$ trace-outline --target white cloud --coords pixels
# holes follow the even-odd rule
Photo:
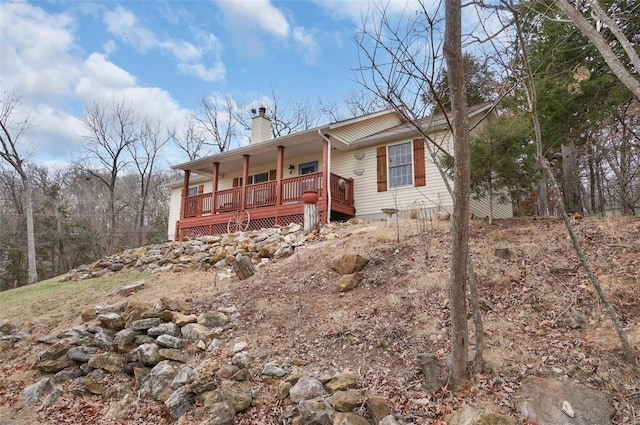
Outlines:
[[[3,3],[0,18],[0,32],[2,36],[2,47],[0,57],[3,85],[17,88],[24,99],[54,99],[67,92],[77,75],[77,69],[80,62],[75,54],[77,49],[72,32],[75,26],[74,20],[66,14],[47,15],[42,9],[20,2]]]
[[[169,53],[177,62],[177,68],[180,72],[197,77],[207,82],[224,80],[226,74],[224,66],[220,61],[220,44],[213,34],[196,33],[196,40],[201,43],[197,45],[185,40],[176,40],[170,37],[160,39],[157,34],[141,25],[134,14],[118,5],[114,10],[106,12],[103,18],[108,30],[118,38],[134,47],[137,51],[144,52],[154,49]],[[208,67],[203,64],[207,56],[213,56],[213,66]]]
[[[292,34],[295,41],[300,44],[300,49],[307,65],[312,65],[316,64],[321,50],[320,46],[312,34],[308,32],[302,27],[295,27]]]
[[[289,24],[283,13],[272,5],[270,0],[256,0],[252,1],[240,0],[219,0],[218,4],[227,19],[227,25],[231,28],[235,27],[242,31],[257,27],[267,33],[281,37],[287,37],[289,34]]]
[[[79,97],[85,99],[89,99],[93,97],[99,97],[135,85],[136,81],[135,77],[123,69],[108,60],[104,54],[98,53],[93,53],[86,60],[82,68],[82,75],[75,89],[75,94]]]

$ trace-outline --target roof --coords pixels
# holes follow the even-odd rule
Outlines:
[[[194,173],[206,176],[212,176],[214,162],[219,162],[219,172],[222,178],[225,173],[234,172],[242,169],[244,155],[251,156],[250,162],[252,167],[258,167],[276,162],[277,158],[277,146],[285,146],[285,162],[290,158],[296,158],[321,152],[325,135],[331,139],[332,147],[342,150],[348,150],[398,139],[404,137],[419,137],[416,127],[403,118],[401,113],[392,109],[388,109],[316,127],[280,137],[247,145],[227,151],[172,166],[171,169],[188,170]],[[354,139],[345,139],[340,135],[351,127],[357,127],[368,121],[373,122],[387,115],[393,115],[400,124]],[[448,120],[444,113],[420,119],[419,124],[426,131],[431,132],[448,128]],[[483,113],[487,113],[494,107],[491,102],[473,106],[469,108],[469,118]]]

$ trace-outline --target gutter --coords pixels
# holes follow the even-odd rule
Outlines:
[[[322,133],[321,129],[316,130],[320,136],[328,143],[327,164],[326,163],[327,171],[327,189],[326,187],[327,193],[327,224],[331,223],[330,222],[331,202],[331,166],[330,168],[331,160],[331,151],[332,149],[331,140]]]

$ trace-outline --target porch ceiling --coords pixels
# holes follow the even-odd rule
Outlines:
[[[262,165],[273,164],[277,162],[277,146],[284,146],[284,153],[285,169],[288,165],[287,160],[309,155],[322,153],[323,140],[318,132],[316,130],[296,134],[295,137],[283,137],[248,145],[218,154],[197,160],[173,166],[172,169],[186,170],[206,176],[211,176],[213,172],[213,162],[220,162],[219,171],[223,176],[225,173],[236,172],[243,169],[243,155],[249,155],[250,167],[258,167]]]

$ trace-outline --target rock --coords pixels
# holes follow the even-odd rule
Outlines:
[[[172,320],[177,326],[182,327],[188,324],[197,322],[197,316],[193,314],[187,315],[177,312],[173,312],[173,315]]]
[[[229,317],[223,313],[219,312],[212,312],[210,313],[205,313],[200,315],[197,319],[197,323],[211,328],[224,326],[230,321]]]
[[[266,363],[262,371],[262,375],[268,376],[279,377],[283,377],[286,373],[285,369],[276,365],[271,363]]]
[[[80,367],[76,366],[72,366],[64,369],[56,373],[53,378],[55,382],[63,382],[83,376],[84,374]]]
[[[369,261],[369,259],[359,254],[352,253],[349,253],[339,256],[333,258],[331,264],[331,268],[342,275],[349,274],[353,274],[358,272],[364,268]]]
[[[235,381],[222,381],[219,388],[215,391],[220,394],[223,400],[225,400],[233,406],[236,412],[241,412],[247,409],[251,406],[252,398],[251,384],[246,381],[241,382]]]
[[[100,332],[95,334],[91,343],[95,347],[108,350],[112,350],[114,347],[114,342],[112,338],[108,334],[104,332]]]
[[[160,325],[162,321],[160,318],[155,317],[153,318],[146,318],[133,321],[130,326],[134,331],[145,331],[150,328]]]
[[[512,253],[510,249],[506,248],[502,247],[504,248],[496,248],[494,252],[494,255],[499,258],[504,259],[508,259],[512,258]]]
[[[306,425],[333,425],[333,418],[335,411],[326,401],[319,399],[316,400],[304,400],[299,404],[298,408],[300,415],[300,423]]]
[[[107,388],[107,385],[103,382],[98,380],[90,379],[91,380],[86,380],[84,383],[84,388],[93,394],[97,395],[101,395],[106,392]]]
[[[234,375],[239,372],[240,369],[237,366],[233,365],[222,365],[217,371],[216,375],[219,379],[224,380],[231,380]]]
[[[327,394],[325,388],[320,380],[314,377],[301,377],[294,386],[290,389],[290,397],[293,402],[299,402],[312,399]]]
[[[157,337],[157,343],[164,347],[178,349],[184,347],[185,343],[184,339],[179,338],[169,335],[164,334]]]
[[[53,360],[47,360],[34,364],[33,368],[45,373],[53,374],[75,365],[76,363],[65,355]]]
[[[432,391],[442,387],[447,384],[448,376],[447,359],[443,357],[439,357],[430,353],[425,353],[417,355],[417,363],[423,374],[424,378],[424,386],[428,391]]]
[[[118,291],[118,295],[124,297],[128,296],[144,288],[146,282],[142,281],[135,281],[121,287]],[[114,271],[118,271],[123,267],[121,267],[117,270],[113,269],[114,264],[112,267],[113,272]]]
[[[519,425],[519,421],[515,418],[491,412],[487,412],[468,406],[463,406],[463,407],[446,416],[447,425]]]
[[[232,359],[232,364],[240,369],[249,367],[251,364],[253,360],[252,356],[246,351],[242,351],[240,352],[235,354]]]
[[[391,414],[391,410],[386,399],[382,397],[376,396],[372,396],[367,399],[366,403],[366,407],[368,414],[372,421],[374,425],[379,425],[383,418],[387,417]]]
[[[197,341],[201,339],[205,340],[211,338],[213,334],[212,330],[210,328],[200,324],[194,323],[189,323],[182,326],[181,331],[183,337],[191,341]]]
[[[88,364],[91,367],[96,369],[100,368],[113,373],[119,372],[122,368],[123,364],[121,355],[111,352],[105,353],[99,353],[94,355],[89,359]]]
[[[292,388],[292,384],[288,382],[284,381],[286,382],[281,382],[276,389],[276,400],[281,401],[288,397],[290,393],[290,389]]]
[[[350,290],[356,287],[360,283],[364,280],[364,274],[360,272],[350,274],[343,274],[339,279],[338,283],[336,284],[336,288],[338,292],[345,292]]]
[[[102,396],[104,400],[120,400],[128,396],[130,389],[135,385],[131,380],[130,382],[126,382],[122,384],[115,384],[106,389]]]
[[[147,330],[147,334],[151,336],[170,335],[178,338],[181,334],[180,329],[175,323],[171,322],[165,322],[167,323],[162,323],[157,326],[152,327]]]
[[[401,425],[401,423],[397,421],[393,415],[387,415],[380,421],[379,421],[377,425]]]
[[[240,342],[235,343],[232,351],[234,354],[239,352],[244,351],[248,348],[248,343],[244,341],[240,341]]]
[[[55,387],[45,398],[42,403],[44,405],[49,405],[55,403],[64,392],[64,390],[63,389],[59,387]]]
[[[236,413],[235,409],[233,407],[230,403],[226,402],[219,402],[209,406],[208,413],[205,419],[200,425],[233,425]]]
[[[46,377],[33,384],[26,387],[22,392],[20,398],[25,404],[30,405],[36,404],[45,393],[51,391],[52,387],[52,383],[50,378]]]
[[[93,320],[96,318],[97,314],[96,308],[93,306],[85,309],[81,314],[81,318],[83,322],[88,322]]]
[[[72,348],[71,339],[66,338],[57,342],[38,354],[38,360],[35,362],[33,367],[42,361],[51,360],[57,359],[66,354],[68,350]]]
[[[139,346],[136,350],[138,354],[138,358],[141,363],[146,366],[154,366],[160,362],[162,358],[159,352],[159,346],[154,343],[146,343]]]
[[[142,319],[144,314],[154,309],[152,304],[144,301],[131,300],[127,302],[125,309],[127,313],[127,319],[131,322]]]
[[[117,331],[125,328],[125,320],[122,314],[117,313],[113,312],[98,314],[97,317],[103,327],[109,329]]]
[[[344,373],[332,378],[325,384],[325,388],[331,393],[344,390],[355,387],[356,383],[356,376],[350,373]]]
[[[173,391],[170,386],[170,384],[177,374],[178,370],[176,363],[166,360],[164,360],[157,364],[145,377],[139,391],[139,396],[143,396],[147,394],[160,401],[164,401],[167,400]]]
[[[98,350],[96,347],[84,346],[70,348],[67,353],[67,357],[72,360],[82,363],[86,363]]]
[[[362,404],[362,398],[360,390],[348,390],[346,391],[337,391],[329,398],[329,402],[333,408],[339,412],[348,412],[353,410]]]
[[[159,355],[164,358],[170,360],[176,361],[182,363],[187,363],[189,360],[189,355],[178,349],[161,348],[159,351]]]
[[[531,376],[524,379],[517,398],[517,409],[519,417],[534,421],[539,425],[611,425],[610,418],[613,412],[612,407],[605,394],[580,384],[568,382],[563,382],[550,378],[545,379]],[[569,417],[562,409],[563,401],[570,404],[575,414],[574,418]]]
[[[180,370],[170,384],[171,388],[176,389],[196,381],[199,377],[197,370],[190,366],[185,366]]]
[[[185,387],[181,387],[174,391],[164,403],[171,418],[175,420],[182,416],[190,410],[192,409],[192,405],[190,401],[190,395],[187,391]]]
[[[333,421],[333,425],[371,425],[371,422],[365,418],[353,412],[339,412],[335,414]]]
[[[127,353],[136,347],[135,343],[136,339],[139,335],[139,333],[128,328],[120,330],[116,333],[113,339],[113,342],[118,352],[123,353]]]

